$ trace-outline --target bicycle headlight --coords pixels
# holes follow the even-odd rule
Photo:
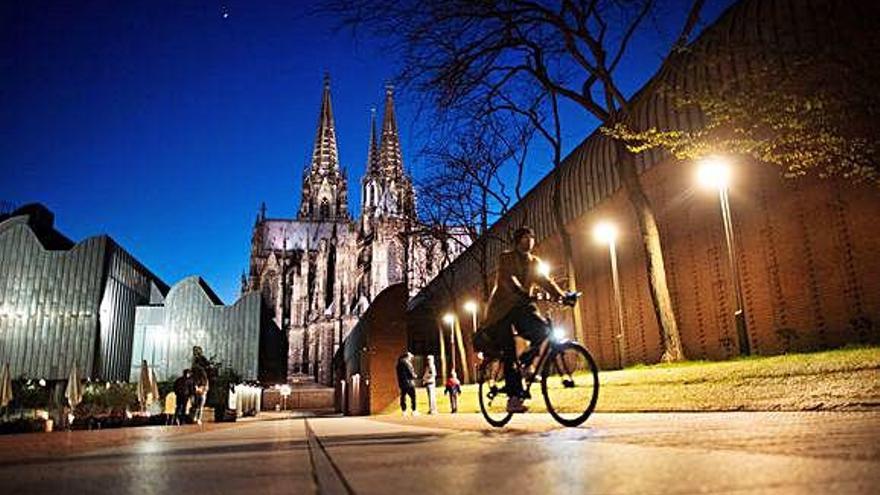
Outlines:
[[[566,337],[566,333],[564,329],[559,327],[554,327],[552,332],[554,340],[559,341],[563,341]]]

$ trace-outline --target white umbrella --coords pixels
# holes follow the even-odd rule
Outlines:
[[[65,391],[65,395],[70,405],[71,409],[75,409],[78,404],[82,401],[83,392],[83,388],[77,368],[76,363],[74,363],[69,376],[67,386]]]
[[[13,397],[13,393],[9,363],[7,362],[0,373],[0,407],[6,407],[11,401]]]

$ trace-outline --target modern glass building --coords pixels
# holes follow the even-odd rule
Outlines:
[[[126,380],[129,375],[136,305],[160,300],[169,287],[107,235],[90,237],[77,244],[55,229],[53,213],[40,204],[30,204],[0,217],[0,363],[9,362],[12,375],[53,380],[66,378],[75,364],[84,377],[106,380]]]
[[[215,357],[224,368],[231,367],[245,380],[259,380],[264,382],[283,381],[286,369],[287,343],[286,335],[274,323],[271,316],[265,309],[259,292],[251,292],[244,295],[231,305],[226,306],[200,277],[194,276],[182,280],[173,286],[161,302],[151,301],[150,305],[138,306],[136,310],[133,352],[131,359],[130,380],[137,381],[142,360],[146,360],[154,369],[160,381],[172,380],[191,365],[193,346],[200,346],[207,357]]]

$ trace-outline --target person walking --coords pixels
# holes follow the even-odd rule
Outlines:
[[[191,369],[184,369],[182,375],[176,379],[173,385],[174,393],[176,397],[176,403],[174,415],[174,421],[178,426],[186,422],[186,416],[187,406],[190,399],[193,387]]]
[[[436,393],[436,368],[433,355],[428,355],[425,370],[422,379],[423,385],[426,385],[429,407],[428,414],[437,414]]]
[[[397,379],[400,392],[400,405],[403,416],[407,416],[406,402],[406,398],[409,397],[411,405],[411,410],[413,415],[417,415],[415,384],[416,374],[412,364],[413,355],[409,352],[404,352],[399,358],[397,363],[396,370]]]
[[[451,409],[451,413],[457,413],[458,407],[458,399],[461,393],[461,384],[457,377],[456,371],[451,371],[448,380],[446,381],[444,393],[448,395],[449,397]]]

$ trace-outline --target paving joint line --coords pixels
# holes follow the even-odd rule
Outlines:
[[[310,426],[308,419],[304,418],[304,422],[309,450],[309,456],[312,469],[313,480],[317,488],[319,494],[333,495],[338,494],[354,495],[356,493],[337,465],[327,451],[323,443]]]

